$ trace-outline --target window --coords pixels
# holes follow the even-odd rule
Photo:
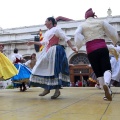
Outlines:
[[[75,55],[70,59],[70,64],[89,64],[89,61],[86,54],[84,53],[80,53]]]

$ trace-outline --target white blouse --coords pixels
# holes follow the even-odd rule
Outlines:
[[[52,28],[47,31],[46,32],[43,39],[40,43],[43,45],[47,45],[49,42],[49,41],[54,35],[62,40],[66,41],[66,42],[71,39],[70,37],[66,36],[64,32],[61,28],[57,27],[54,27]]]
[[[27,65],[25,66],[28,66],[31,62],[31,60],[29,60],[23,64]]]
[[[15,62],[16,60],[16,58],[20,60],[21,59],[23,59],[22,55],[18,53],[15,53],[13,54],[11,60],[12,58],[12,62]]]

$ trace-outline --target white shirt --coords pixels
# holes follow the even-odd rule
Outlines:
[[[91,17],[87,19],[84,23],[79,26],[75,32],[75,44],[79,50],[82,46],[84,41],[86,44],[86,42],[96,39],[105,39],[104,35],[105,37],[105,35],[109,37],[113,42],[115,45],[119,39],[117,31],[114,28],[114,27],[107,22],[98,20]]]
[[[11,60],[12,58],[12,62],[15,62],[17,57],[19,60],[24,58],[22,56],[22,55],[18,53],[15,53],[13,54]]]

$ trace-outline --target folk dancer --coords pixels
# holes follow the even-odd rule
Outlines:
[[[85,42],[86,46],[86,47],[88,58],[92,67],[92,68],[95,73],[100,84],[102,85],[105,92],[105,97],[110,101],[112,101],[112,94],[110,89],[109,86],[111,79],[111,66],[109,56],[109,52],[106,44],[105,41],[104,35],[106,35],[112,40],[114,45],[117,43],[118,39],[118,35],[116,30],[107,22],[98,20],[99,19],[95,19],[96,15],[95,14],[92,10],[91,7],[90,9],[86,11],[85,16],[86,21],[82,23],[77,29],[75,33],[75,43],[78,49],[83,46],[83,41]]]
[[[13,83],[21,84],[20,85],[20,91],[24,91],[23,92],[27,89],[26,88],[25,84],[29,82],[30,74],[31,76],[31,71],[28,67],[23,64],[22,63],[23,59],[24,60],[21,54],[18,53],[18,49],[16,47],[14,50],[14,54],[12,55],[12,59],[13,63],[18,70],[20,72],[15,76],[11,78],[13,79],[11,79]]]
[[[108,47],[110,55],[110,59],[112,71],[112,78],[110,79],[112,79],[111,83],[113,86],[117,86],[119,82],[120,78],[120,62],[119,49],[120,47],[119,46],[115,47],[112,45],[108,45]]]
[[[32,72],[31,79],[30,77],[31,82],[35,85],[36,84],[41,87],[44,88],[44,91],[38,95],[40,96],[44,96],[51,92],[50,91],[50,90],[55,89],[55,92],[53,96],[51,96],[51,99],[56,99],[60,94],[60,90],[61,86],[69,86],[70,81],[69,80],[69,72],[68,61],[66,55],[64,46],[60,45],[60,40],[65,40],[73,51],[77,51],[76,50],[72,45],[70,41],[70,38],[66,36],[64,32],[59,28],[54,26],[56,23],[55,19],[52,17],[48,17],[45,22],[45,24],[48,29],[45,34],[43,40],[40,42],[31,42],[33,41],[28,42],[28,45],[31,45],[36,44],[42,46],[40,45],[44,45],[44,47],[40,54],[38,59],[37,60],[36,64],[33,69]]]
[[[34,53],[30,56],[30,60],[28,60],[27,62],[23,63],[32,70],[35,65],[37,60],[36,59],[36,53]],[[30,80],[28,86],[30,87]]]
[[[2,44],[0,44],[0,80],[7,80],[16,75],[18,72],[15,66],[14,67],[14,63],[13,65],[12,63],[3,53],[4,45]]]

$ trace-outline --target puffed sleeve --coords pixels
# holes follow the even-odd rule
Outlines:
[[[107,22],[105,21],[104,20],[103,25],[105,32],[105,34],[112,40],[114,45],[117,43],[119,39],[118,34],[115,28]]]
[[[75,45],[78,49],[78,50],[83,46],[84,40],[84,36],[82,34],[82,27],[80,26],[76,29],[74,37]]]
[[[56,27],[55,34],[55,35],[61,39],[66,41],[66,42],[72,38],[70,36],[69,38],[61,28]]]
[[[27,65],[25,66],[29,66],[29,65],[31,62],[31,60],[29,60],[23,64]]]
[[[41,45],[45,45],[46,43],[45,38],[41,41],[40,42]]]
[[[40,44],[44,46],[45,45],[49,43],[45,38],[41,41],[40,40]]]

